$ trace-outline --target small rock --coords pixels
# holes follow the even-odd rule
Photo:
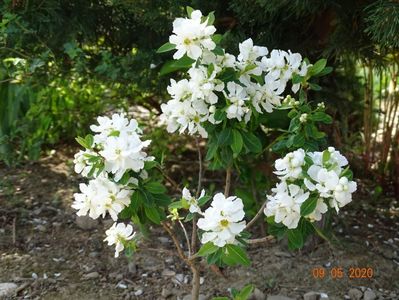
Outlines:
[[[280,295],[269,295],[267,298],[267,300],[296,300],[295,298],[291,298],[286,296]]]
[[[93,272],[83,275],[83,278],[86,279],[94,279],[99,277],[100,276],[98,272]]]
[[[170,241],[169,238],[165,237],[160,236],[162,237],[158,237],[158,240],[163,244],[169,244]]]
[[[32,273],[32,275],[31,275],[33,279],[38,279],[38,275],[36,273]]]
[[[47,229],[46,228],[44,225],[37,225],[36,228],[37,231],[42,232],[46,232]]]
[[[173,294],[170,288],[164,288],[166,287],[162,288],[161,295],[162,297],[167,298],[170,296],[174,295]]]
[[[164,269],[161,274],[163,276],[173,276],[177,273],[176,272],[168,269]]]
[[[204,277],[200,277],[200,285],[202,285],[203,284],[205,280]]]
[[[317,292],[311,291],[304,294],[304,300],[319,300],[320,296],[321,295]]]
[[[98,252],[94,251],[89,253],[89,257],[95,258],[99,256],[101,254]]]
[[[15,291],[18,287],[15,283],[0,283],[0,298],[2,298],[11,297]]]
[[[75,221],[77,226],[82,229],[85,230],[91,230],[97,227],[98,223],[98,220],[93,219],[87,216],[77,216]]]
[[[111,219],[104,219],[106,220],[102,220],[102,225],[103,223],[104,228],[108,229],[109,228],[113,225],[114,221]]]
[[[136,296],[139,296],[143,294],[143,290],[142,289],[138,289],[138,290],[134,292],[135,297]]]
[[[192,299],[191,295],[185,295],[182,300],[192,300]],[[201,300],[205,300],[207,299],[205,295],[201,294],[200,294],[198,299]]]
[[[266,298],[265,294],[260,290],[257,288],[255,288],[251,295],[248,299],[249,300],[265,300]]]
[[[123,289],[127,289],[128,288],[126,284],[119,282],[116,287]]]
[[[279,257],[282,257],[291,258],[292,256],[290,253],[281,251],[277,251],[273,254]]]
[[[136,273],[137,272],[137,268],[135,263],[133,262],[129,262],[128,267],[128,272],[132,274]]]
[[[184,275],[182,274],[176,274],[175,279],[177,282],[177,283],[182,284],[184,280]]]
[[[362,298],[363,294],[361,291],[355,288],[351,288],[348,293],[349,296],[351,300],[360,300]]]
[[[375,300],[377,298],[375,293],[371,290],[366,290],[364,294],[364,298],[362,299],[367,300]]]

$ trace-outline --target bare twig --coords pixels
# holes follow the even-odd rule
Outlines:
[[[181,192],[181,190],[178,184],[170,177],[165,173],[161,167],[157,167],[157,168],[165,179],[170,183],[171,183],[171,184],[176,190]]]
[[[163,222],[161,223],[166,232],[168,233],[175,245],[177,251],[180,258],[189,265],[191,265],[180,245],[180,244],[174,232],[169,226],[166,222]]]
[[[226,171],[225,189],[224,194],[225,197],[228,197],[230,188],[231,180],[231,174],[232,170],[231,167],[228,167]]]
[[[196,195],[197,200],[200,195],[200,194],[202,183],[203,168],[201,151],[199,143],[197,136],[195,140],[196,141],[196,145],[198,154],[198,163],[199,167],[198,176],[198,181]],[[191,248],[194,254],[196,252],[197,244],[197,217],[195,214],[192,221],[192,227],[191,244]]]
[[[189,238],[187,232],[183,223],[179,220],[178,221],[178,222],[182,229],[185,237],[188,249],[188,254],[189,252],[188,256],[190,257],[192,253],[191,250],[191,248]]]
[[[17,244],[16,243],[16,217],[13,218],[12,229],[12,237],[13,245]]]
[[[261,238],[256,239],[252,239],[246,240],[247,243],[252,245],[253,244],[266,243],[271,241],[275,239],[275,237],[271,235],[268,235],[268,236]]]
[[[266,205],[266,201],[260,208],[256,214],[248,224],[246,225],[245,230],[246,230],[254,224],[261,215],[263,215],[263,211]]]

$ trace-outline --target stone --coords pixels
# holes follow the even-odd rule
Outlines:
[[[349,296],[351,300],[360,300],[362,298],[363,294],[361,291],[355,288],[351,288],[348,293]]]
[[[137,272],[137,268],[135,263],[133,262],[129,262],[128,265],[128,272],[131,274],[135,274]]]
[[[260,290],[257,288],[255,288],[251,295],[248,299],[249,300],[265,300],[266,298],[265,294]]]
[[[75,220],[76,224],[80,229],[87,230],[91,230],[96,228],[98,224],[98,220],[93,219],[87,216],[77,216]]]
[[[320,296],[321,295],[317,292],[311,291],[304,294],[304,300],[319,300]]]
[[[11,297],[14,293],[18,287],[15,283],[0,283],[0,298],[2,298]]]
[[[133,295],[137,296],[141,296],[143,294],[143,290],[141,289],[139,289],[133,293],[135,294]]]
[[[198,300],[206,300],[207,298],[205,295],[201,294],[200,293]],[[192,300],[192,299],[191,295],[185,295],[182,300]]]
[[[84,279],[95,279],[99,277],[100,276],[98,272],[93,272],[85,274],[83,276]]]
[[[172,276],[176,275],[176,272],[169,269],[164,269],[161,274],[163,276]]]
[[[167,288],[163,287],[161,292],[161,296],[164,298],[168,298],[168,297],[173,295],[173,293],[171,289],[169,288]]]
[[[267,300],[296,300],[295,298],[291,298],[283,295],[269,295],[267,298]]]
[[[375,300],[377,297],[375,293],[371,290],[366,290],[364,294],[364,298],[362,299],[367,300]]]

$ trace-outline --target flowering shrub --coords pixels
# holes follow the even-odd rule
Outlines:
[[[171,237],[177,249],[177,254],[193,271],[193,299],[198,299],[199,283],[198,257],[205,257],[209,264],[223,265],[250,264],[246,251],[248,244],[268,241],[270,237],[251,239],[248,230],[261,215],[267,217],[269,232],[278,237],[287,236],[291,248],[301,248],[307,236],[314,232],[324,236],[315,222],[322,219],[323,214],[333,210],[337,212],[352,200],[352,194],[356,189],[346,158],[332,147],[322,152],[316,150],[325,142],[325,134],[317,129],[317,122],[331,123],[331,117],[326,114],[324,103],[313,109],[307,99],[307,89],[319,90],[320,86],[309,81],[312,77],[326,75],[330,70],[323,59],[312,65],[299,54],[281,50],[273,50],[269,53],[268,48],[254,45],[252,40],[248,39],[238,45],[239,53],[236,57],[221,47],[222,36],[215,34],[214,17],[212,13],[207,16],[188,8],[188,18],[177,18],[173,24],[173,33],[168,42],[159,49],[160,53],[175,50],[174,61],[165,64],[161,71],[162,75],[181,70],[184,78],[177,81],[172,79],[167,90],[172,99],[162,105],[162,118],[167,125],[167,130],[172,133],[177,131],[207,138],[208,151],[206,157],[212,168],[226,168],[226,182],[223,193],[208,196],[201,186],[203,162],[199,148],[199,166],[198,187],[194,196],[186,186],[181,190],[182,196],[173,202],[159,177],[164,174],[161,165],[144,151],[151,141],[144,140],[136,119],[129,120],[124,114],[115,114],[110,117],[97,117],[98,124],[90,127],[93,133],[76,139],[85,149],[75,155],[75,171],[90,179],[87,184],[81,184],[72,207],[76,209],[78,215],[88,215],[93,218],[105,217],[108,213],[115,222],[106,232],[106,241],[115,247],[115,258],[125,249],[130,253],[136,250],[139,239],[132,226],[118,221],[123,220],[142,226],[153,224],[161,225]],[[235,167],[239,172],[243,158],[259,160],[262,152],[271,149],[278,153],[289,153],[275,162],[275,172],[279,180],[252,220],[246,220],[243,200],[236,196],[230,196],[231,173]],[[282,111],[291,120],[288,128],[267,147],[264,142],[265,120],[275,111]],[[180,229],[186,241],[182,244],[175,233]],[[190,239],[185,223],[192,221],[192,234]],[[202,246],[197,250],[197,240],[201,240]]]

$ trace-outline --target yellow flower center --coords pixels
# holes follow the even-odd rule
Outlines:
[[[185,45],[190,45],[191,44],[191,40],[189,38],[185,38],[183,42]]]
[[[229,223],[229,221],[225,219],[224,219],[220,221],[220,225],[223,227],[228,227]]]

